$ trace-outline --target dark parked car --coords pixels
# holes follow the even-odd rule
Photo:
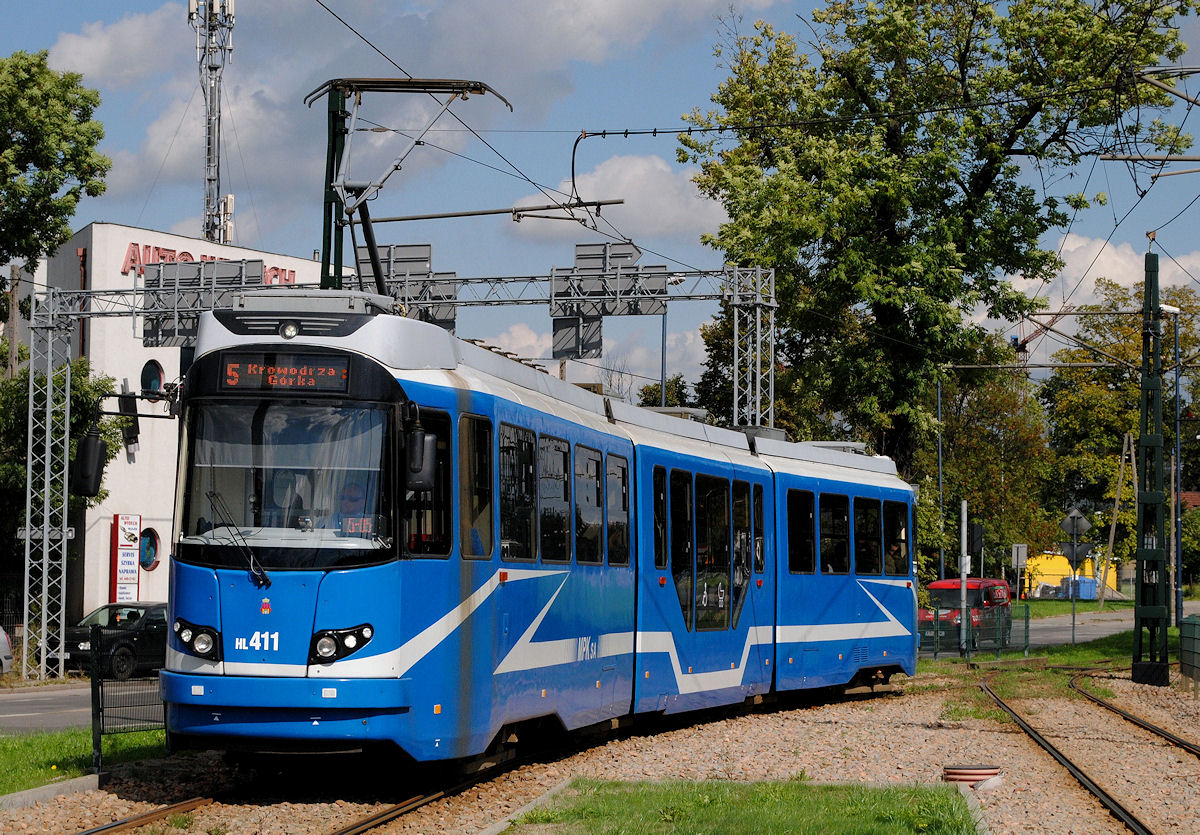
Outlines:
[[[101,627],[103,645],[101,659],[103,675],[122,681],[141,671],[161,668],[165,663],[167,628],[166,604],[159,602],[110,603],[93,611],[75,626],[66,629],[67,666],[90,670],[91,657],[90,628],[93,624]]]

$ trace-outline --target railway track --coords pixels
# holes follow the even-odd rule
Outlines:
[[[327,831],[328,835],[358,835],[372,830],[425,805],[468,788],[481,780],[477,779],[451,789],[436,791],[411,797],[400,803],[390,805],[362,816],[348,824],[331,824]],[[126,832],[166,820],[176,815],[181,815],[203,807],[217,808],[222,803],[211,798],[193,798],[188,800],[172,804],[150,811],[78,832],[77,835],[108,835],[112,833]]]
[[[1048,753],[1086,790],[1091,794],[1122,824],[1130,831],[1142,835],[1152,835],[1156,830],[1144,819],[1149,816],[1142,809],[1142,818],[1103,786],[1100,779],[1072,759],[1067,753],[1053,743],[1026,718],[994,691],[989,682],[990,676],[978,685],[1029,737]],[[1071,688],[1098,705],[1120,716],[1127,721],[1176,749],[1183,750],[1200,759],[1200,747],[1079,687],[1079,680],[1106,671],[1092,670],[1075,674],[1070,681]],[[1145,747],[1144,741],[1139,744]],[[1111,783],[1111,775],[1107,775]]]
[[[127,831],[163,820],[173,815],[183,814],[204,806],[210,805],[214,802],[212,798],[193,798],[166,806],[161,808],[82,831],[77,835],[99,835],[99,833],[114,833]]]
[[[1188,751],[1200,759],[1200,746],[1182,738],[1127,711],[1093,694],[1078,685],[1079,680],[1105,671],[1093,670],[1074,675],[1070,681],[1070,687],[1098,705],[1121,716],[1136,725],[1158,736],[1179,748]]]
[[[339,809],[340,802],[326,802],[332,822],[322,831],[329,835],[358,835],[375,829],[395,819],[440,799],[452,797],[528,763],[536,757],[536,752],[511,758],[479,770],[454,785],[438,788],[431,786],[423,793],[415,794],[401,802],[374,808],[346,823],[345,809]],[[219,816],[223,807],[227,807],[236,816],[244,816],[246,803],[255,803],[255,794],[275,795],[276,787],[266,780],[258,786],[246,786],[212,797],[194,798],[81,831],[76,835],[97,835],[129,831],[204,807]],[[309,830],[322,825],[311,820],[307,825]]]

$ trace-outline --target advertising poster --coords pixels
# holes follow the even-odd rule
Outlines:
[[[112,585],[110,597],[112,602],[129,602],[139,599],[139,556],[141,525],[141,516],[137,514],[115,514],[113,518],[112,557]]]

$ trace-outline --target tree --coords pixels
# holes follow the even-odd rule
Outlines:
[[[0,380],[0,586],[22,587],[24,544],[17,536],[18,529],[22,526],[25,508],[28,426],[29,370],[27,365],[15,378]],[[87,359],[77,359],[71,365],[71,390],[70,455],[73,460],[78,441],[91,427],[97,426],[108,447],[108,462],[121,450],[121,419],[100,419],[99,412],[103,398],[113,393],[113,378],[105,376],[93,376]],[[103,500],[103,493],[98,497],[87,500],[76,497],[70,499],[70,510],[79,510]]]
[[[983,565],[975,564],[973,572],[982,576],[1002,576],[1012,543],[1027,543],[1033,553],[1054,546],[1057,522],[1041,506],[1044,482],[1051,476],[1054,459],[1045,437],[1045,417],[1032,385],[1022,372],[987,369],[963,369],[942,385],[942,422],[943,478],[945,499],[941,523],[949,568],[957,566],[960,502],[967,501],[970,516],[981,521],[985,529]],[[993,337],[977,364],[994,365],[1013,362],[1012,351]],[[917,469],[924,473],[937,473],[937,443],[925,444],[917,453]],[[937,542],[936,531],[919,531],[919,542]]]
[[[1068,221],[1064,205],[1086,206],[1084,195],[1044,195],[1022,181],[1022,163],[1048,172],[1115,143],[1180,151],[1188,138],[1145,116],[1171,102],[1166,93],[1133,80],[1132,69],[1173,61],[1185,50],[1171,21],[1196,3],[1016,0],[1005,5],[917,0],[831,0],[814,15],[814,61],[800,51],[794,38],[760,21],[749,36],[730,30],[717,52],[731,73],[712,96],[715,109],[686,116],[699,131],[681,136],[680,159],[698,164],[697,185],[724,205],[730,220],[703,240],[735,263],[775,268],[782,360],[797,377],[792,387],[910,473],[918,444],[934,429],[930,392],[943,367],[974,356],[986,335],[969,317],[976,311],[1011,320],[1039,306],[1012,285],[1009,276],[1043,282],[1061,266],[1055,253],[1040,246],[1042,235]]]
[[[666,379],[666,406],[690,408],[696,405],[690,394],[687,384],[682,373],[678,373]],[[662,405],[662,385],[659,381],[640,387],[638,406],[657,407]]]
[[[1077,337],[1082,344],[1061,349],[1052,356],[1059,363],[1106,363],[1100,367],[1069,367],[1056,369],[1039,388],[1039,399],[1045,404],[1049,426],[1049,441],[1056,455],[1056,481],[1048,483],[1043,503],[1062,512],[1074,505],[1090,517],[1097,541],[1106,542],[1114,504],[1124,435],[1131,432],[1136,437],[1139,429],[1142,339],[1142,291],[1102,277],[1096,280],[1097,303],[1079,309]],[[1186,360],[1200,350],[1200,329],[1192,315],[1164,317],[1163,339],[1164,369],[1173,369],[1174,329],[1178,320],[1181,355],[1184,359],[1181,399],[1191,403],[1195,380]],[[1136,513],[1131,486],[1136,476],[1127,468],[1113,557],[1120,560],[1133,556]],[[1160,300],[1188,313],[1200,309],[1200,294],[1187,287],[1162,287]],[[1164,439],[1169,451],[1174,449],[1174,390],[1169,379],[1164,390]],[[1200,461],[1191,423],[1184,419],[1183,436],[1193,441],[1184,445],[1185,461]],[[1184,467],[1185,477],[1197,478],[1196,467]]]
[[[100,100],[98,91],[82,86],[80,74],[51,70],[47,63],[47,51],[30,54],[19,51],[0,61],[0,264],[22,262],[31,273],[38,259],[54,251],[71,236],[70,220],[81,197],[101,195],[111,161],[95,149],[103,136],[103,126],[91,117]]]
[[[1181,519],[1182,557],[1184,583],[1194,585],[1200,572],[1200,508],[1193,508],[1184,512]]]

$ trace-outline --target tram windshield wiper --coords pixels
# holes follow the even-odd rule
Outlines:
[[[208,490],[206,494],[214,513],[222,525],[229,529],[232,542],[245,559],[251,579],[257,586],[268,589],[271,585],[271,581],[265,568],[256,562],[252,549],[245,542],[239,529],[232,521],[232,515],[221,496],[214,490]]]

